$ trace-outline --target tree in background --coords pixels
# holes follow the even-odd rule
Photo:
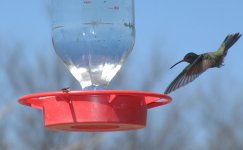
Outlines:
[[[110,133],[76,133],[49,131],[43,127],[41,112],[30,108],[19,105],[16,101],[19,96],[29,93],[53,90],[58,90],[63,87],[71,85],[74,89],[78,87],[74,79],[57,59],[49,58],[41,54],[35,55],[31,58],[27,57],[18,57],[19,48],[5,48],[8,59],[2,59],[1,66],[3,75],[1,91],[6,91],[1,93],[1,105],[0,110],[1,114],[0,127],[0,149],[48,149],[79,150],[84,150],[89,149],[93,150],[100,149],[139,149],[143,150],[152,149],[231,149],[242,149],[243,145],[241,141],[243,133],[242,127],[242,123],[241,95],[232,96],[231,99],[237,99],[229,101],[229,97],[223,97],[221,92],[224,89],[216,88],[221,83],[215,84],[207,89],[199,87],[195,88],[195,91],[187,95],[178,91],[178,95],[174,96],[174,101],[169,105],[151,110],[149,110],[147,128],[142,130]],[[161,79],[165,73],[166,65],[160,62],[158,57],[163,51],[159,49],[155,49],[151,52],[147,66],[137,72],[142,78],[137,89],[147,90],[151,90]],[[123,89],[129,89],[131,83],[136,84],[129,81],[136,77],[135,74],[132,78],[129,74],[129,69],[135,69],[130,67],[129,63],[140,61],[138,57],[131,56],[125,66],[112,84],[112,86],[117,86]],[[138,73],[139,71],[150,72],[147,74]],[[26,51],[22,48],[23,55],[27,55]],[[207,90],[212,90],[212,93],[208,93]],[[217,83],[217,79],[214,79],[215,83]]]

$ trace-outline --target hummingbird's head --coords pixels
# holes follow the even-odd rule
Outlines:
[[[192,52],[191,52],[187,54],[186,54],[182,60],[173,65],[170,69],[171,69],[178,64],[182,62],[186,62],[190,63],[190,64],[196,60],[199,55],[196,54]]]
[[[191,63],[195,61],[195,58],[196,60],[199,55],[196,54],[192,52],[191,52],[187,54],[186,54],[183,59],[182,61],[186,62]]]

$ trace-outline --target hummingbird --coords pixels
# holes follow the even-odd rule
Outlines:
[[[191,52],[185,55],[183,59],[175,64],[169,69],[171,69],[181,62],[185,62],[189,63],[189,65],[185,67],[183,71],[173,80],[167,88],[164,93],[168,94],[183,86],[184,86],[193,81],[200,75],[207,70],[207,69],[216,67],[219,68],[223,66],[224,59],[227,54],[229,48],[236,43],[237,40],[241,37],[241,33],[233,33],[235,34],[230,34],[226,36],[226,37],[220,46],[217,50],[218,51],[204,53],[202,54],[198,54]]]

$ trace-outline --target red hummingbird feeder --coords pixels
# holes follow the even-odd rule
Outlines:
[[[113,131],[130,130],[143,128],[146,126],[147,110],[148,109],[156,107],[167,104],[171,101],[171,97],[161,94],[148,92],[130,91],[101,90],[100,90],[95,91],[88,91],[52,92],[33,94],[27,95],[20,98],[19,102],[24,105],[30,106],[34,108],[39,109],[43,111],[44,121],[44,126],[49,129],[57,130],[70,131]]]
[[[134,12],[133,0],[121,0],[123,1],[111,0],[107,1],[77,0],[70,1],[64,0],[52,0],[53,19],[52,20],[52,40],[54,48],[57,54],[62,60],[72,74],[80,83],[82,90],[78,91],[71,91],[67,88],[60,91],[30,94],[19,98],[20,103],[43,111],[44,126],[49,129],[65,131],[87,131],[91,132],[102,131],[112,131],[131,130],[143,128],[146,126],[147,111],[148,109],[164,105],[172,101],[171,97],[163,94],[139,91],[105,90],[106,87],[120,69],[124,61],[132,50],[135,39]],[[103,13],[95,13],[97,9]]]

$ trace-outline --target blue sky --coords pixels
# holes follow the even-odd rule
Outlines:
[[[139,58],[147,57],[154,45],[161,48],[161,62],[168,64],[168,68],[184,56],[188,52],[193,51],[197,53],[201,53],[217,49],[227,34],[237,32],[243,33],[243,12],[242,8],[243,4],[241,0],[224,1],[218,0],[212,1],[208,0],[200,1],[189,0],[181,1],[170,0],[139,1],[135,1],[136,40],[135,47],[128,60],[130,62],[135,62],[134,67],[139,68]],[[28,50],[30,58],[34,59],[32,54],[40,52],[55,56],[52,50],[51,37],[51,24],[50,17],[47,12],[46,5],[49,1],[45,0],[1,0],[0,11],[0,38],[8,45],[20,43]],[[235,79],[238,83],[243,84],[242,80],[240,80],[243,75],[243,71],[238,69],[242,63],[243,49],[243,43],[241,38],[230,50],[225,62],[226,66],[220,71],[215,71],[203,76],[201,80],[206,80],[216,76],[224,78],[230,77]],[[181,64],[172,70],[168,70],[163,81],[157,84],[164,85],[163,90],[173,79],[183,68],[186,64]]]
[[[187,53],[193,51],[197,53],[202,53],[217,49],[227,34],[237,32],[243,33],[243,0],[197,0],[199,1],[191,0],[178,1],[174,0],[154,0],[150,1],[140,0],[135,0],[136,41],[134,49],[124,66],[134,70],[130,70],[132,75],[130,79],[137,81],[147,64],[146,59],[150,54],[154,47],[158,47],[161,52],[161,59],[156,60],[166,64],[168,68],[180,59]],[[0,44],[10,46],[14,46],[18,43],[23,44],[24,48],[28,50],[29,54],[27,55],[28,59],[35,59],[35,54],[44,53],[48,56],[56,57],[51,45],[51,22],[46,9],[46,4],[47,0],[0,0],[0,40]],[[178,95],[180,96],[196,87],[202,86],[207,88],[213,82],[217,83],[223,81],[222,91],[223,96],[232,96],[226,92],[232,92],[232,88],[237,89],[236,92],[242,92],[243,76],[242,66],[243,62],[243,36],[229,51],[228,55],[225,61],[225,66],[220,69],[215,69],[204,74],[193,83],[182,89],[178,90]],[[168,70],[165,74],[152,90],[159,91],[164,90],[167,86],[185,66],[187,64],[180,64],[172,70]],[[193,115],[187,118],[194,119]],[[177,95],[177,91],[171,95]],[[180,101],[176,101],[173,103],[180,103]],[[131,89],[136,88],[131,85]],[[4,59],[8,59],[7,55]],[[231,81],[227,81],[230,77]],[[158,112],[158,108],[154,113]],[[0,50],[2,53],[5,50]]]
[[[243,32],[243,9],[242,11],[243,2],[239,0],[227,1],[222,1],[218,0],[212,1],[208,0],[200,1],[187,0],[183,1],[168,0],[162,1],[156,0],[158,1],[147,2],[136,1],[136,13],[137,41],[135,49],[136,53],[140,53],[137,51],[146,51],[151,48],[151,44],[157,43],[161,44],[162,50],[166,55],[166,57],[170,57],[168,65],[176,62],[180,59],[187,53],[191,51],[198,53],[203,53],[217,49],[227,34],[237,32]],[[239,80],[240,83],[243,84],[242,80],[240,80],[243,75],[243,71],[237,69],[242,65],[243,47],[243,43],[241,38],[229,51],[228,55],[225,61],[225,67],[223,67],[221,71],[217,71],[209,72],[208,75],[204,75],[198,80],[206,80],[205,82],[212,77],[218,77],[222,76],[223,79],[232,78]],[[168,70],[168,79],[162,84],[168,85],[170,81],[174,78],[176,74],[180,72],[186,64],[181,64],[172,70]],[[160,59],[164,59],[162,55]],[[153,42],[154,38],[157,41]]]

